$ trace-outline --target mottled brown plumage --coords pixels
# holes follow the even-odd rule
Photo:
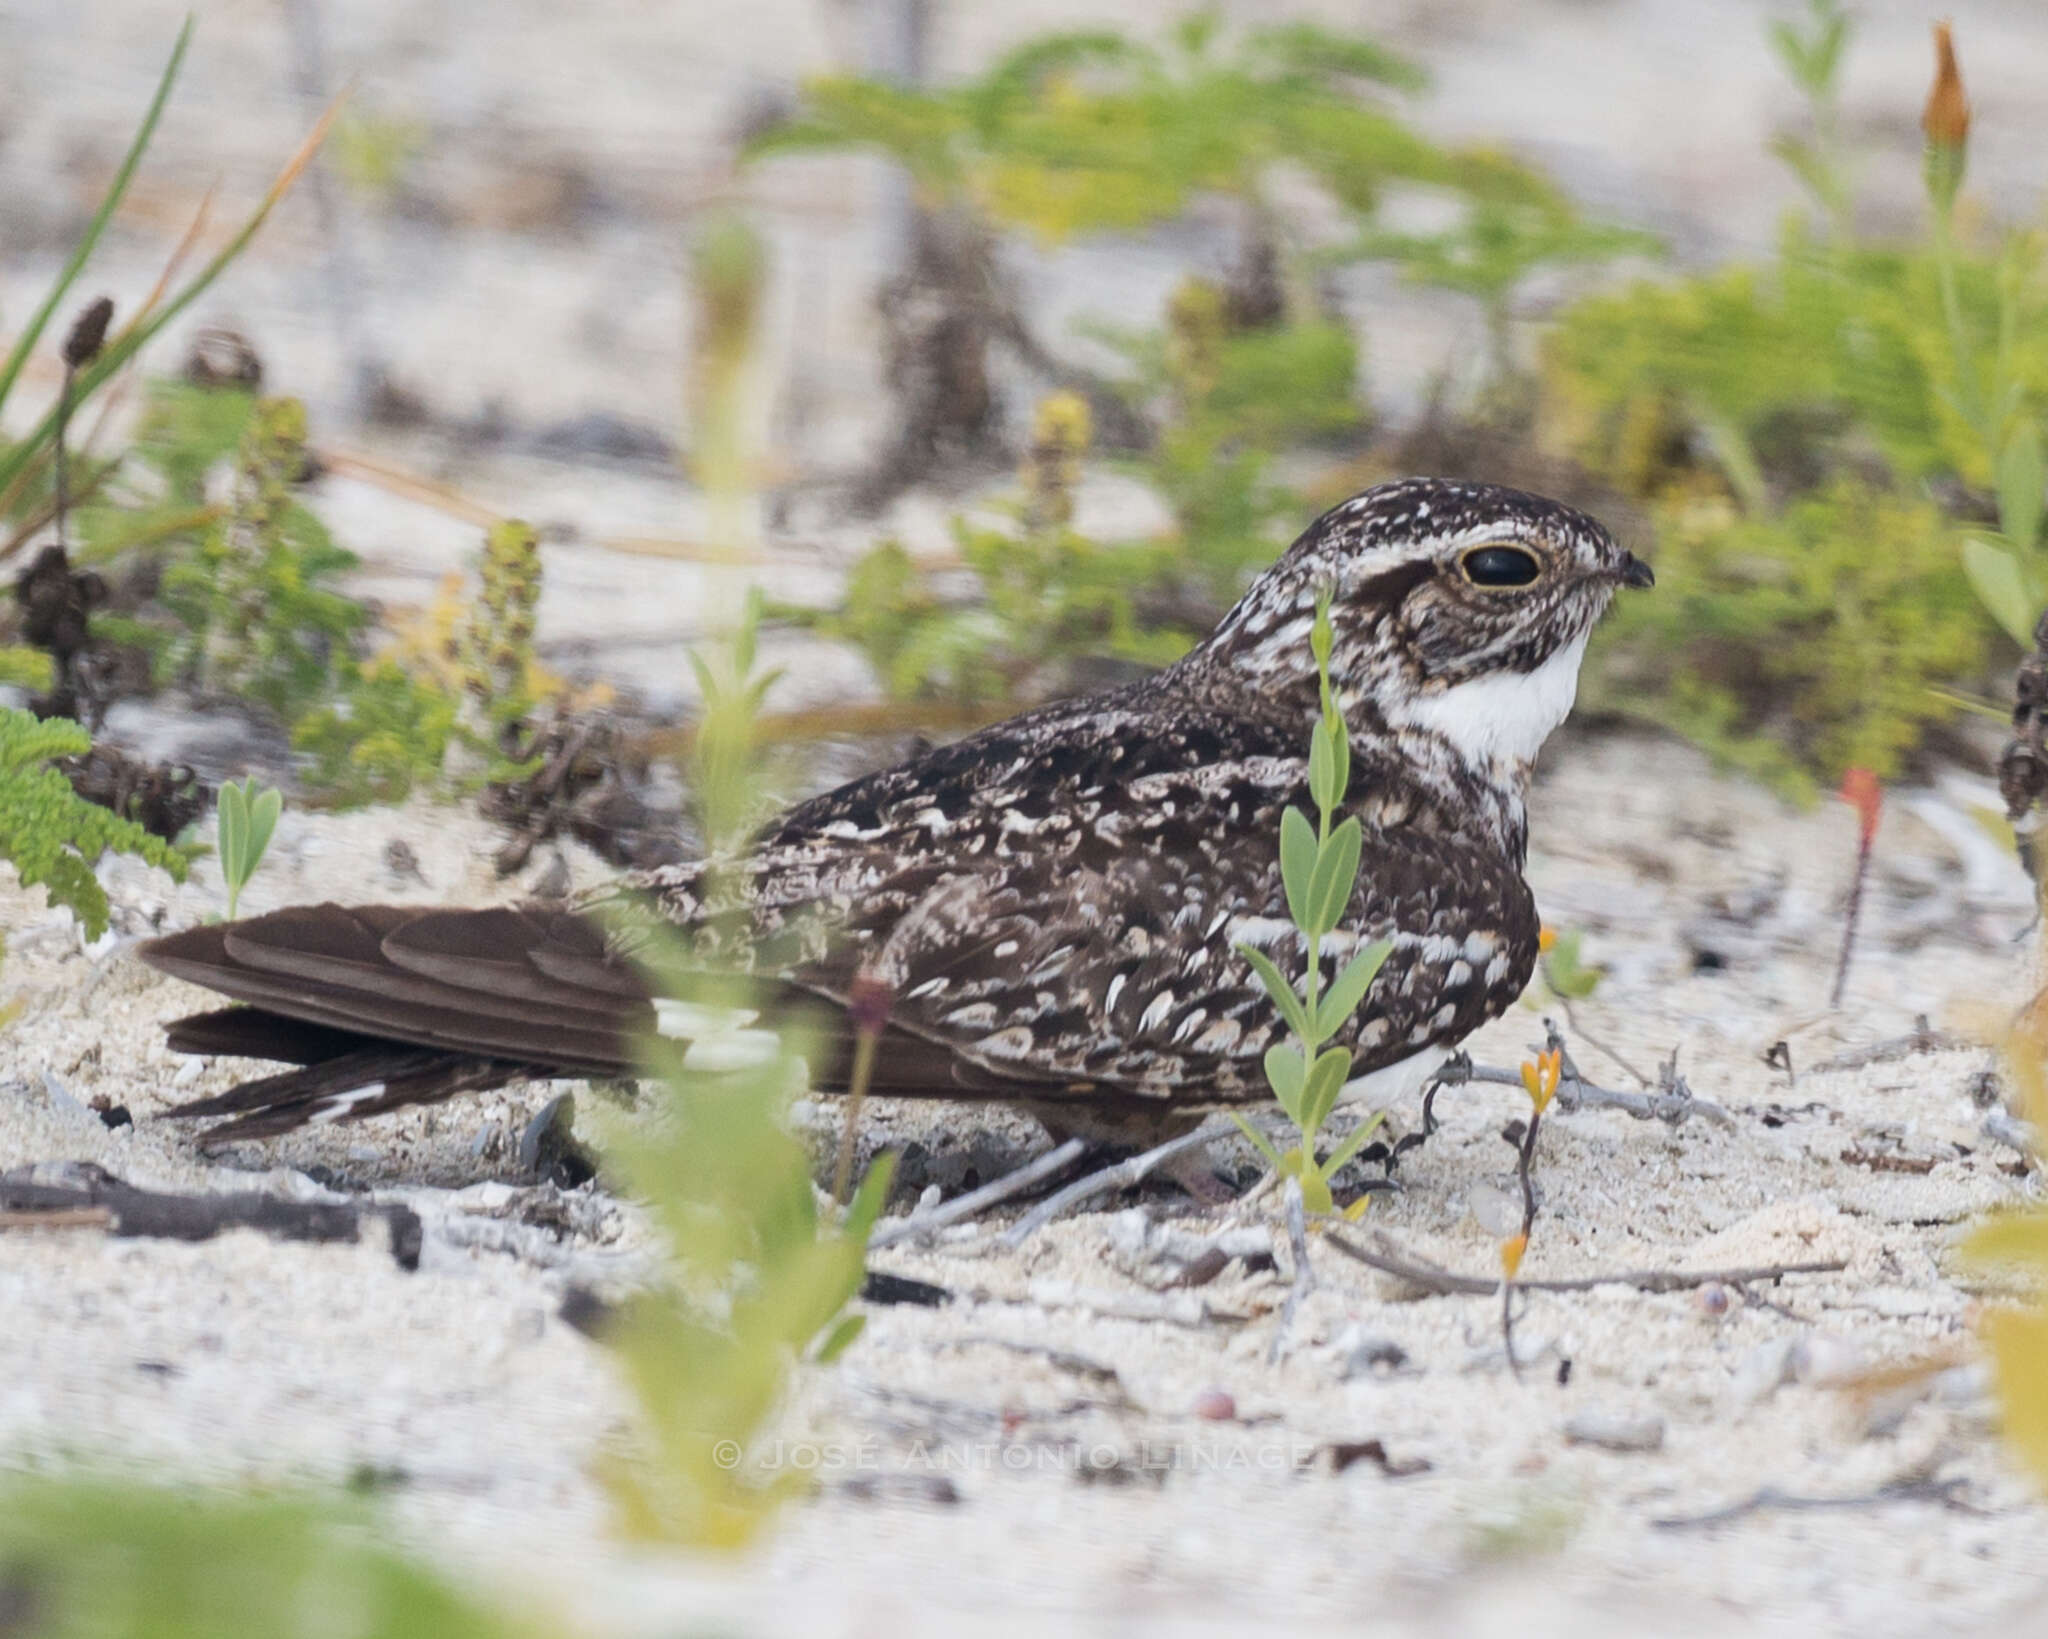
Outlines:
[[[1278,1037],[1278,1019],[1234,946],[1253,943],[1297,973],[1305,952],[1286,915],[1275,844],[1284,807],[1309,805],[1304,751],[1318,696],[1307,636],[1318,591],[1333,590],[1333,673],[1353,735],[1349,811],[1364,821],[1363,864],[1349,917],[1322,948],[1333,973],[1362,942],[1388,937],[1394,948],[1362,1008],[1341,1034],[1358,1075],[1428,1065],[1520,994],[1536,960],[1537,914],[1523,872],[1528,762],[1567,708],[1586,635],[1618,586],[1648,584],[1648,572],[1588,517],[1539,498],[1485,486],[1414,479],[1369,491],[1326,514],[1258,581],[1210,638],[1174,667],[1120,691],[1045,707],[794,806],[763,834],[738,871],[745,903],[738,915],[708,916],[699,863],[640,872],[578,912],[308,908],[173,936],[145,949],[151,963],[251,1005],[173,1026],[173,1046],[301,1060],[305,1066],[178,1112],[235,1117],[209,1137],[263,1136],[312,1120],[350,1119],[527,1074],[624,1074],[644,1031],[701,1032],[703,1020],[656,998],[632,955],[634,926],[676,926],[786,995],[837,1004],[831,1060],[814,1068],[821,1089],[841,1087],[849,1035],[842,1010],[857,977],[884,987],[893,1000],[872,1091],[881,1096],[1003,1097],[1081,1131],[1179,1123],[1216,1107],[1264,1100],[1260,1056]]]

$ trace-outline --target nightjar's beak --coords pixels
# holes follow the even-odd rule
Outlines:
[[[1654,587],[1655,579],[1651,566],[1631,553],[1624,553],[1621,574],[1622,583],[1629,588],[1646,589]]]

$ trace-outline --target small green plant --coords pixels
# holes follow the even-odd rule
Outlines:
[[[312,758],[304,778],[323,804],[343,808],[402,801],[416,789],[436,787],[443,776],[449,748],[458,735],[458,698],[418,679],[394,659],[383,656],[366,663],[351,662],[343,669],[338,698],[307,713],[293,729],[293,746]]]
[[[307,463],[305,410],[296,399],[270,398],[257,401],[239,446],[229,507],[191,555],[172,563],[164,573],[160,599],[176,621],[158,652],[159,675],[209,694],[228,693],[262,702],[289,724],[330,692],[337,658],[345,654],[364,617],[361,607],[332,585],[357,560],[334,543],[322,522],[290,493]]]
[[[144,346],[197,300],[244,250],[316,152],[334,115],[331,108],[280,172],[265,196],[215,255],[188,280],[153,301],[110,337],[89,363],[67,377],[61,397],[23,436],[11,442],[0,440],[0,516],[16,523],[11,536],[0,540],[0,557],[19,548],[56,514],[53,475],[59,433],[71,414],[126,368]],[[22,370],[55,313],[63,306],[125,196],[153,136],[181,69],[194,27],[189,19],[179,34],[150,103],[90,223],[57,278],[0,363],[0,411],[4,409]]]
[[[206,1492],[112,1481],[12,1479],[0,1491],[0,1606],[8,1633],[43,1639],[197,1639],[206,1635],[242,1634],[294,1639],[505,1639],[531,1630],[476,1603],[423,1566],[374,1540],[364,1508],[319,1497]]]
[[[1945,402],[1965,427],[1995,485],[1999,529],[1970,531],[1962,538],[1962,563],[1982,604],[2022,649],[2031,646],[2037,617],[2048,604],[2048,548],[2042,541],[2045,483],[2041,412],[2042,381],[2021,331],[2038,308],[2042,244],[2037,232],[2008,232],[1995,262],[1996,326],[1987,347],[1965,306],[1962,281],[1972,271],[1959,245],[1954,212],[1965,172],[1970,116],[1949,24],[1936,25],[1937,73],[1922,119],[1926,140],[1924,170],[1941,315],[1949,354]]]
[[[482,745],[503,746],[509,734],[516,734],[533,708],[534,638],[542,575],[537,532],[521,520],[504,520],[488,530],[479,563],[479,585],[458,643],[457,655],[464,700],[462,727]]]
[[[1302,935],[1306,953],[1304,977],[1300,991],[1269,956],[1249,944],[1238,946],[1296,1039],[1293,1045],[1277,1044],[1266,1052],[1263,1068],[1276,1099],[1298,1130],[1300,1142],[1283,1154],[1242,1116],[1235,1117],[1240,1128],[1279,1175],[1299,1179],[1305,1209],[1322,1214],[1334,1210],[1329,1180],[1359,1150],[1384,1119],[1384,1111],[1367,1116],[1326,1156],[1318,1157],[1319,1137],[1351,1072],[1352,1054],[1348,1048],[1323,1046],[1344,1027],[1363,1000],[1393,945],[1386,938],[1361,946],[1323,990],[1321,941],[1337,929],[1350,905],[1360,863],[1363,830],[1357,817],[1335,821],[1349,786],[1350,751],[1346,724],[1330,683],[1330,598],[1319,598],[1311,640],[1320,678],[1321,713],[1311,736],[1308,784],[1319,815],[1313,824],[1299,808],[1290,805],[1282,818],[1279,859],[1290,918]]]
[[[66,720],[41,720],[24,711],[0,707],[0,858],[13,864],[24,886],[43,885],[51,903],[71,909],[90,939],[105,933],[110,914],[107,896],[92,872],[97,859],[110,850],[136,855],[183,881],[188,863],[186,854],[135,824],[77,796],[68,778],[51,765],[55,759],[89,752],[90,734]]]
[[[231,781],[221,785],[217,799],[218,825],[217,852],[227,896],[227,918],[231,920],[237,916],[240,893],[254,875],[264,857],[283,806],[282,793],[273,788],[258,789],[252,775],[239,784]]]
[[[1792,170],[1814,197],[1831,242],[1847,243],[1852,233],[1853,179],[1839,132],[1839,87],[1841,67],[1852,35],[1852,21],[1836,0],[1809,0],[1805,26],[1788,19],[1774,19],[1767,25],[1767,38],[1783,70],[1808,101],[1807,131],[1782,133],[1772,141],[1772,152]]]
[[[648,1071],[667,1091],[656,1120],[618,1128],[606,1151],[648,1205],[671,1246],[673,1287],[630,1302],[610,1333],[639,1400],[652,1447],[635,1459],[609,1462],[601,1471],[625,1530],[634,1537],[712,1547],[741,1546],[763,1527],[779,1504],[810,1484],[806,1473],[759,1471],[753,1448],[775,1412],[798,1359],[830,1360],[855,1339],[862,1319],[843,1313],[863,1278],[866,1240],[887,1192],[893,1157],[872,1166],[839,1223],[823,1221],[805,1147],[787,1127],[788,1101],[804,1084],[808,1042],[795,1020],[761,1021],[751,985],[708,944],[686,949],[635,921],[642,957],[661,971],[678,1040],[658,1036],[647,1043]],[[759,600],[752,600],[726,665],[697,660],[706,699],[693,753],[693,773],[713,881],[701,891],[720,904],[742,891],[730,866],[760,810],[755,723],[766,682],[752,664]]]
[[[1540,934],[1541,972],[1545,985],[1554,995],[1567,1002],[1586,999],[1592,995],[1606,974],[1603,968],[1586,963],[1583,957],[1583,929],[1573,928],[1556,932],[1546,926]]]

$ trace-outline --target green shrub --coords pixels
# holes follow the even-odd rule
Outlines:
[[[78,797],[67,777],[50,765],[57,758],[82,754],[91,749],[91,736],[76,724],[65,720],[41,720],[23,711],[0,707],[0,858],[13,864],[24,886],[44,885],[50,903],[67,907],[81,920],[88,938],[98,938],[108,927],[109,903],[92,870],[106,850],[134,854],[181,880],[186,873],[187,854],[109,810]]]
[[[306,1497],[243,1495],[107,1482],[14,1479],[0,1493],[0,1610],[5,1632],[43,1639],[207,1639],[230,1634],[302,1639],[504,1639],[533,1631],[476,1604],[426,1568],[372,1540],[362,1508]]]
[[[1953,529],[1938,507],[1844,478],[1795,501],[1777,516],[1745,517],[1723,497],[1668,500],[1656,510],[1657,590],[1617,608],[1593,654],[1587,678],[1586,704],[1655,721],[1794,794],[1806,795],[1854,765],[1888,776],[1900,772],[1928,729],[1953,711],[1942,686],[1981,675],[1994,636],[1958,563]]]

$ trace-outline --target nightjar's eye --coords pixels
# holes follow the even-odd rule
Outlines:
[[[1477,548],[1465,554],[1460,563],[1464,576],[1474,585],[1486,588],[1512,588],[1526,586],[1534,582],[1541,573],[1541,564],[1533,554],[1519,547],[1506,545],[1492,545]]]

